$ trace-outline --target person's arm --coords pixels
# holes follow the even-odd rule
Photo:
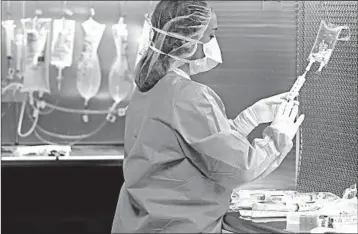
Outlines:
[[[249,109],[247,109],[239,113],[235,119],[228,119],[230,125],[233,130],[241,132],[246,138],[258,125],[258,124],[254,122],[254,121],[250,116],[248,111],[247,110]]]
[[[230,125],[234,131],[235,130],[242,132],[246,137],[260,124],[265,123],[269,123],[273,121],[278,107],[287,97],[288,93],[286,92],[262,99],[256,102],[237,115],[233,120],[229,120]],[[292,95],[297,98],[298,92]],[[299,105],[298,101],[294,101],[295,105]]]
[[[251,145],[243,133],[233,130],[228,119],[220,106],[222,106],[222,102],[212,90],[208,88],[196,88],[190,85],[181,89],[173,103],[173,127],[198,154],[192,155],[187,155],[193,164],[206,176],[226,188],[233,189],[238,187],[243,184],[253,181],[269,168],[274,168],[272,171],[279,166],[276,161],[281,161],[292,148],[292,141],[285,135],[269,127],[264,132],[263,139],[255,139]]]

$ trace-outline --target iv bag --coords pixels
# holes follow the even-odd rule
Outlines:
[[[75,21],[63,18],[54,20],[53,25],[52,49],[51,64],[52,65],[58,68],[58,73],[57,80],[60,89],[61,82],[63,78],[62,75],[62,70],[66,67],[70,67],[72,63],[73,51],[74,47],[75,31]]]
[[[318,70],[319,73],[322,69],[328,62],[336,45],[337,41],[348,41],[350,38],[350,31],[348,26],[340,26],[329,23],[328,24],[322,20],[316,37],[314,45],[312,48],[308,58],[311,64],[315,62],[320,62],[320,67]],[[348,35],[343,38],[339,38],[341,33],[344,29],[348,30]]]
[[[116,47],[117,55],[116,59],[111,68],[109,76],[109,91],[112,98],[115,102],[117,104],[123,101],[130,99],[134,90],[135,86],[133,75],[129,72],[128,61],[126,53],[127,41],[128,32],[126,26],[123,21],[123,18],[120,18],[118,24],[112,26],[112,30]]]
[[[41,97],[43,93],[50,93],[49,74],[48,64],[45,63],[50,59],[46,55],[46,49],[50,46],[46,46],[49,42],[49,38],[48,40],[51,24],[51,19],[45,18],[41,19],[22,19],[23,28],[25,33],[25,44],[24,63],[25,63],[22,92],[31,92],[38,91]]]
[[[97,94],[100,88],[101,82],[101,73],[98,55],[97,54],[97,50],[106,26],[97,22],[90,18],[89,20],[85,21],[82,25],[85,32],[85,40],[80,59],[78,63],[77,70],[77,89],[80,94],[85,100],[85,106],[87,106],[89,100]]]
[[[7,20],[2,22],[2,27],[3,27],[5,31],[6,43],[6,54],[8,58],[10,57],[11,59],[12,55],[12,44],[14,40],[14,30],[16,26],[15,25],[13,20]]]
[[[19,78],[23,78],[24,64],[24,54],[26,42],[26,35],[19,29],[18,28],[15,32],[15,36],[16,54],[16,72],[19,77]]]
[[[15,38],[14,34],[16,25],[15,25],[13,20],[7,20],[2,22],[2,27],[3,27],[5,31],[6,49],[6,54],[8,61],[8,78],[11,79],[13,78],[14,72],[14,68],[11,67],[11,60],[13,59],[13,55],[12,46]]]
[[[144,53],[146,48],[148,48],[150,39],[151,27],[149,23],[148,22],[148,16],[146,13],[145,18],[145,20],[143,26],[140,39],[139,40],[137,55],[135,65],[136,66],[142,57]]]

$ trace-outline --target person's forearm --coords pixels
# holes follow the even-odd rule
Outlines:
[[[232,120],[230,119],[229,121],[232,129],[237,131],[241,133],[241,134],[246,137],[258,126],[258,122],[257,124],[250,115],[252,115],[251,114],[249,109],[246,109],[240,113],[236,118]]]

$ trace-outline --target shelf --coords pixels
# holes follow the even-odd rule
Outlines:
[[[1,156],[1,161],[2,167],[11,166],[121,166],[124,159],[124,155],[123,146],[74,146],[69,156],[12,156],[11,152],[3,152]],[[15,147],[3,147],[10,149]]]

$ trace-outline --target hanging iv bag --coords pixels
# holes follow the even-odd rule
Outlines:
[[[21,20],[24,32],[25,32],[25,45],[24,43],[25,50],[23,55],[24,63],[23,86],[21,90],[23,92],[27,92],[31,93],[37,91],[39,92],[40,97],[45,93],[50,93],[49,72],[48,64],[49,58],[47,51],[49,48],[49,34],[51,27],[51,19],[47,18],[41,18],[39,19],[35,18],[33,19],[23,19]]]
[[[129,70],[127,55],[126,51],[127,47],[127,42],[128,32],[122,16],[117,24],[112,26],[112,30],[114,38],[116,49],[117,56],[111,68],[109,76],[109,91],[111,96],[114,101],[114,105],[118,105],[121,101],[129,101],[135,88],[135,84],[133,76]]]
[[[148,14],[146,14],[145,17],[144,23],[142,29],[141,35],[139,39],[138,49],[136,59],[135,65],[136,67],[138,63],[142,57],[149,45],[150,40],[151,28],[150,24],[148,22]]]
[[[16,25],[15,25],[13,20],[7,20],[2,22],[2,26],[4,29],[5,33],[6,51],[6,55],[8,62],[8,77],[6,78],[13,79],[14,71],[14,69],[10,66],[12,65],[11,62],[13,59],[13,50],[12,46],[15,38],[15,29]]]
[[[64,68],[71,66],[73,58],[74,43],[75,35],[75,21],[67,19],[63,17],[63,18],[59,19],[55,19],[53,23],[52,49],[51,64],[52,65],[58,68],[58,74],[57,79],[58,85],[58,89],[61,89],[61,84],[63,77],[62,72]]]
[[[308,57],[309,65],[306,71],[310,70],[311,65],[315,62],[319,62],[320,66],[317,73],[320,73],[323,67],[326,66],[329,61],[333,51],[338,41],[348,41],[350,38],[350,30],[348,26],[343,26],[335,25],[331,23],[327,23],[322,20],[316,37],[315,42]],[[339,37],[342,31],[343,30],[348,30],[348,35],[345,37]]]
[[[24,66],[24,55],[26,43],[26,33],[24,33],[22,29],[18,28],[15,31],[15,39],[16,53],[15,58],[16,56],[16,62],[15,69],[17,77],[18,77],[21,79],[23,78]]]
[[[85,33],[84,44],[78,64],[77,69],[77,89],[80,94],[85,100],[84,105],[87,106],[89,100],[95,96],[98,92],[100,88],[101,82],[101,70],[97,50],[105,29],[107,27],[103,24],[101,24],[90,18],[82,24]]]
[[[348,41],[350,38],[350,30],[348,26],[341,26],[335,25],[331,23],[327,23],[322,20],[316,37],[315,42],[308,57],[309,64],[306,66],[305,71],[302,75],[298,77],[288,94],[286,98],[288,100],[293,100],[296,92],[297,94],[303,86],[306,80],[306,76],[308,71],[310,70],[313,63],[318,62],[320,63],[319,69],[315,73],[320,74],[324,66],[326,66],[329,61],[332,54],[338,41]],[[339,37],[342,31],[343,30],[348,30],[348,33],[346,37]]]

